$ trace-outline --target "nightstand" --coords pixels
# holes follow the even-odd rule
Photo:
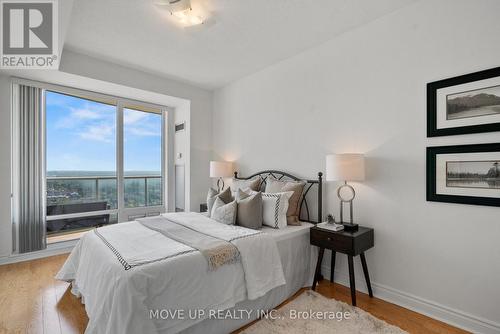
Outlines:
[[[208,210],[207,204],[206,203],[202,203],[201,205],[200,203],[200,213],[207,212]]]
[[[353,258],[359,254],[370,298],[374,296],[373,295],[369,275],[364,252],[374,246],[374,230],[370,228],[359,226],[358,230],[352,232],[342,231],[336,232],[316,226],[310,229],[310,244],[320,247],[318,256],[312,290],[314,290],[321,274],[321,264],[323,257],[325,248],[332,251],[331,270],[330,281],[333,282],[333,276],[335,264],[336,251],[348,255],[349,276],[351,293],[352,305],[356,307],[356,294]]]

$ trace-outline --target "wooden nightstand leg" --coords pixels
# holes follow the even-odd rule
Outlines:
[[[332,250],[331,259],[331,265],[330,282],[333,283],[334,281],[334,273],[336,257],[336,252]]]
[[[353,260],[353,256],[349,255],[348,256],[349,276],[351,293],[352,305],[355,306],[356,306],[356,295],[355,280],[354,269]]]
[[[321,265],[324,253],[325,248],[320,248],[319,251],[318,258],[315,271],[315,275],[314,276],[312,290],[315,290],[317,282],[321,273]]]
[[[373,297],[373,294],[370,281],[367,265],[364,253],[361,253],[360,256],[364,274],[368,290],[370,298],[371,297]]]

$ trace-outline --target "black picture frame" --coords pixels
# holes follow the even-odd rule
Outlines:
[[[461,153],[494,152],[500,152],[500,143],[489,143],[487,144],[459,145],[449,146],[441,146],[427,147],[426,158],[427,171],[426,174],[426,197],[427,201],[453,203],[477,205],[490,206],[500,206],[500,198],[484,197],[470,196],[450,195],[436,194],[436,157],[438,154]]]
[[[443,88],[476,81],[498,77],[500,76],[500,67],[494,68],[446,79],[433,82],[427,84],[427,137],[447,136],[454,135],[500,131],[500,122],[485,124],[465,126],[437,129],[437,90]]]

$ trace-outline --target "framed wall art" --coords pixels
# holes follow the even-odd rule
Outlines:
[[[427,84],[427,136],[430,137],[454,135],[487,132],[500,131],[500,67],[433,82]]]
[[[455,203],[495,206],[500,206],[500,143],[483,144],[450,146],[427,147],[427,200],[431,201]]]

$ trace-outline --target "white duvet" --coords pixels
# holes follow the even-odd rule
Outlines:
[[[188,312],[204,310],[207,316],[210,310],[224,310],[243,300],[259,298],[275,287],[285,284],[282,265],[275,240],[266,233],[254,234],[243,227],[222,225],[198,213],[173,213],[164,215],[169,219],[224,240],[231,240],[240,252],[241,262],[224,265],[214,271],[209,271],[206,259],[200,252],[150,229],[137,222],[132,222],[104,227],[99,230],[111,244],[119,244],[122,255],[141,264],[151,259],[169,258],[150,263],[137,265],[127,271],[107,244],[93,231],[85,233],[55,278],[72,283],[72,293],[82,297],[89,319],[86,333],[176,333],[204,319],[197,316],[191,317]],[[150,317],[158,310],[163,312],[161,318]]]

